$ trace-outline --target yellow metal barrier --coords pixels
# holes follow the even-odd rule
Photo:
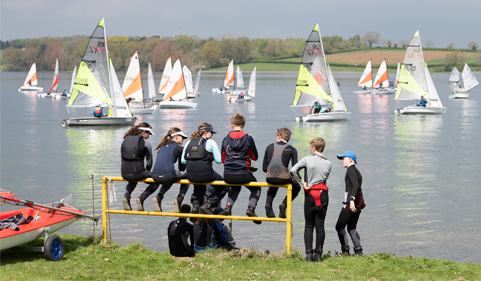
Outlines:
[[[241,220],[286,222],[286,250],[287,254],[290,254],[292,230],[292,185],[289,184],[284,186],[280,185],[271,185],[266,182],[253,182],[246,184],[239,185],[237,184],[228,184],[223,181],[218,181],[206,183],[206,185],[242,186],[265,187],[278,187],[287,188],[287,200],[286,219],[278,218],[257,217],[237,216],[226,216],[202,214],[177,213],[140,211],[110,210],[107,203],[108,198],[108,192],[107,183],[110,181],[128,181],[120,177],[108,177],[106,176],[102,178],[102,214],[103,236],[104,241],[107,241],[107,213],[116,214],[142,215],[180,217],[192,217],[209,218],[222,219]],[[181,180],[175,183],[190,184],[195,184],[187,180]],[[149,179],[143,180],[138,182],[155,183],[150,177]]]

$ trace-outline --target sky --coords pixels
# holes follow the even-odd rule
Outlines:
[[[15,39],[83,35],[89,36],[101,18],[105,18],[105,26],[108,37],[117,36],[149,36],[157,35],[161,37],[180,35],[198,36],[200,38],[245,37],[252,38],[307,38],[315,24],[319,23],[322,36],[338,35],[346,39],[358,34],[362,37],[368,32],[379,32],[382,40],[392,40],[395,44],[402,40],[410,40],[415,32],[419,30],[423,46],[430,39],[436,47],[443,48],[452,43],[457,48],[467,48],[470,41],[481,45],[481,0],[405,0],[401,1],[387,0],[340,0],[334,1],[318,0],[314,1],[292,0],[243,0],[239,1],[223,0],[175,0],[171,1],[155,0],[0,0],[0,39],[3,41]]]

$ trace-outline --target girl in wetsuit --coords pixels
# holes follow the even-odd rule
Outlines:
[[[130,128],[128,132],[124,135],[124,139],[121,146],[121,156],[122,160],[121,165],[121,174],[124,179],[129,181],[126,187],[126,191],[122,200],[124,209],[127,211],[131,211],[131,203],[130,205],[131,194],[137,185],[137,181],[143,180],[151,177],[150,169],[152,168],[153,159],[152,158],[152,150],[151,145],[148,139],[150,135],[154,135],[152,131],[152,127],[146,122],[142,122]],[[147,162],[144,166],[144,157]]]
[[[336,228],[341,246],[342,253],[349,255],[350,248],[348,242],[348,236],[345,230],[346,224],[350,236],[354,245],[354,251],[356,255],[363,255],[359,234],[356,229],[357,224],[361,211],[365,206],[361,188],[362,182],[362,177],[359,171],[356,167],[357,162],[355,153],[351,151],[347,151],[343,154],[336,157],[342,161],[343,167],[347,168],[345,179],[345,202],[343,202],[345,206],[342,208],[335,228]]]
[[[304,187],[305,195],[304,209],[305,225],[304,237],[306,254],[306,261],[314,261],[318,262],[322,261],[322,252],[325,235],[324,221],[326,216],[329,200],[326,183],[330,173],[332,166],[331,162],[322,154],[325,146],[325,140],[319,137],[313,139],[309,142],[312,155],[304,157],[296,164],[291,168],[291,173],[294,178],[300,185]],[[305,169],[305,177],[308,182],[304,182],[299,173],[301,169]],[[315,228],[316,236],[315,248],[313,250],[313,234]]]

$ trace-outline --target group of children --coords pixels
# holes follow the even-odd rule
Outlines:
[[[243,132],[246,117],[237,112],[231,119],[232,131],[224,138],[220,149],[212,137],[216,132],[210,123],[201,123],[183,147],[184,140],[188,138],[179,128],[171,128],[156,147],[157,157],[153,166],[152,148],[147,138],[153,134],[151,126],[144,121],[131,128],[125,135],[121,148],[122,163],[121,168],[122,177],[128,181],[122,202],[125,210],[131,210],[130,197],[138,181],[152,177],[155,183],[149,185],[141,195],[136,198],[137,210],[144,211],[143,202],[162,185],[158,194],[153,199],[154,211],[162,212],[162,201],[165,194],[175,182],[181,179],[187,179],[195,184],[191,199],[191,213],[213,214],[215,209],[219,215],[230,215],[243,185],[257,181],[252,171],[258,170],[250,165],[258,159],[258,152],[253,137]],[[291,133],[288,128],[281,128],[276,131],[276,141],[267,147],[264,155],[263,170],[266,174],[266,180],[269,184],[278,185],[292,184],[292,201],[296,198],[302,186],[305,192],[304,212],[306,221],[304,236],[307,261],[321,261],[323,244],[325,236],[324,223],[328,205],[328,190],[326,183],[333,164],[322,154],[326,142],[320,137],[310,140],[311,155],[303,158],[298,162],[296,149],[288,144]],[[362,178],[356,167],[356,155],[350,151],[338,156],[347,169],[346,178],[346,198],[336,226],[343,253],[349,254],[348,236],[344,229],[347,225],[348,231],[354,244],[354,253],[362,255],[359,235],[355,229],[363,203],[361,188]],[[250,192],[246,215],[250,217],[257,217],[256,209],[261,192],[261,187],[245,186]],[[272,207],[278,187],[268,187],[265,209],[267,217],[276,217]],[[179,212],[189,185],[181,184],[178,195],[174,201],[174,212]],[[287,196],[279,206],[279,217],[286,218]],[[224,168],[223,176],[214,171],[212,164],[214,161],[219,164],[223,163]],[[234,186],[214,185],[205,185],[214,181],[223,181]],[[220,208],[219,203],[226,194],[228,196],[225,208]],[[314,228],[316,232],[316,245],[312,248]],[[305,168],[304,180],[298,173]],[[263,221],[252,220],[258,225]],[[197,224],[202,224],[203,220],[197,220]],[[213,222],[205,220],[208,226]],[[178,171],[174,168],[178,162]],[[194,223],[197,218],[190,218]],[[291,162],[292,169],[287,168]]]

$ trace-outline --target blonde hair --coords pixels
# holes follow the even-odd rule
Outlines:
[[[208,123],[204,122],[198,126],[198,131],[193,132],[190,139],[198,138],[202,137],[205,132],[211,132],[208,130],[200,130],[200,128],[205,127],[212,127],[212,125]]]
[[[321,154],[324,150],[325,146],[326,143],[324,139],[320,137],[317,137],[309,141],[310,146],[315,148],[317,152],[321,152]]]
[[[282,127],[276,131],[276,135],[279,136],[280,136],[281,139],[287,142],[289,142],[291,134],[291,132],[288,128],[284,127]]]
[[[170,128],[166,135],[164,135],[158,145],[155,149],[156,150],[160,149],[160,147],[161,147],[172,141],[173,137],[172,139],[171,135],[182,130],[176,127],[171,127],[173,128]]]
[[[239,126],[244,127],[245,125],[245,118],[243,114],[240,113],[236,113],[232,116],[231,120],[231,124],[235,126]]]

